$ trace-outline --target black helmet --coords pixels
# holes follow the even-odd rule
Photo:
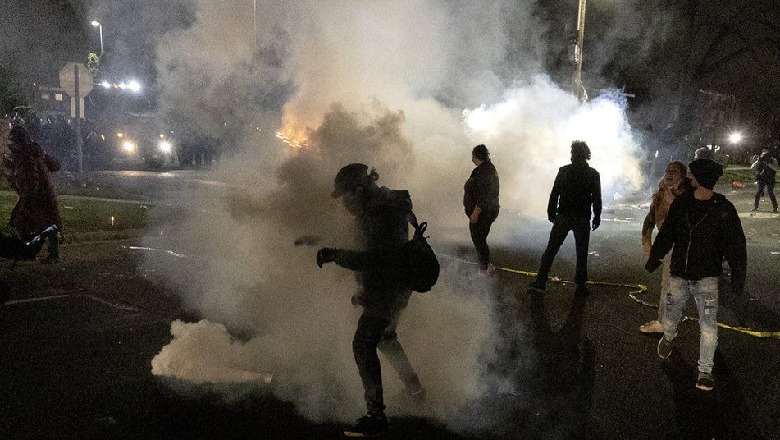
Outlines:
[[[341,168],[334,179],[334,190],[332,194],[333,198],[341,197],[344,193],[353,191],[358,187],[364,184],[368,176],[368,166],[361,163],[353,163]]]
[[[24,144],[29,143],[29,135],[26,129],[22,126],[14,126],[11,130],[9,134],[9,140],[15,143],[20,144]]]

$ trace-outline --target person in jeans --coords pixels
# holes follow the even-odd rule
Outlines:
[[[661,259],[672,249],[670,288],[666,298],[666,308],[662,319],[664,335],[659,341],[657,349],[658,357],[668,359],[673,350],[673,344],[686,302],[691,296],[695,300],[699,318],[700,335],[698,369],[696,388],[707,391],[712,390],[715,383],[713,374],[714,356],[718,339],[717,317],[719,293],[719,277],[722,272],[722,262],[725,257],[731,270],[731,290],[736,295],[742,295],[746,273],[746,240],[735,206],[723,196],[713,191],[714,185],[723,173],[721,165],[709,159],[697,159],[690,163],[688,175],[693,189],[676,198],[672,203],[667,216],[652,246],[649,259],[644,267],[651,273],[661,265]]]
[[[758,187],[755,198],[753,211],[757,211],[760,199],[764,194],[765,189],[773,206],[773,212],[778,212],[778,204],[774,192],[776,174],[778,167],[778,161],[771,155],[769,150],[763,150],[760,156],[757,157],[750,168],[757,174],[757,181]]]
[[[653,195],[649,211],[643,222],[642,229],[642,242],[645,258],[649,257],[652,244],[652,233],[656,227],[660,229],[668,213],[670,205],[675,198],[685,192],[688,187],[686,179],[687,167],[681,162],[676,161],[668,164],[658,189]],[[662,270],[661,285],[658,307],[658,319],[650,321],[640,326],[640,333],[663,333],[662,321],[666,303],[665,299],[669,289],[671,254],[667,253],[662,260],[663,264]]]
[[[533,288],[545,291],[549,272],[556,254],[570,231],[573,231],[576,250],[576,271],[575,276],[576,290],[577,294],[589,294],[586,284],[588,279],[587,260],[590,232],[599,228],[602,208],[600,174],[586,162],[591,158],[590,149],[584,141],[573,141],[571,145],[571,164],[561,167],[556,177],[550,194],[547,211],[549,221],[553,223],[547,247],[542,256],[539,270],[536,279],[529,285]]]
[[[483,143],[474,147],[472,151],[472,163],[476,166],[464,186],[464,192],[463,203],[465,212],[469,219],[469,228],[472,241],[478,254],[480,269],[484,272],[490,274],[496,270],[490,263],[490,251],[486,241],[492,224],[496,219],[499,213],[499,178],[495,168],[490,159],[488,149]]]
[[[319,249],[317,256],[318,267],[330,262],[357,272],[361,286],[361,291],[352,298],[352,303],[364,307],[353,340],[353,354],[364,389],[367,413],[343,433],[348,437],[377,437],[388,432],[388,423],[384,410],[381,364],[377,352],[377,348],[385,355],[405,385],[406,394],[413,399],[421,399],[424,392],[419,379],[397,337],[396,331],[401,313],[407,305],[411,292],[399,275],[399,271],[393,269],[397,259],[399,247],[408,241],[408,217],[413,207],[407,191],[389,189],[375,184],[379,176],[373,168],[369,174],[367,165],[354,163],[341,168],[336,177],[333,198],[341,198],[346,209],[356,218],[360,240],[365,248],[359,251],[329,248]]]

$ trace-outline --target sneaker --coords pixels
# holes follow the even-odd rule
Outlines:
[[[657,353],[660,358],[665,360],[669,358],[673,350],[673,345],[671,341],[666,340],[663,336],[659,341],[657,349]]]
[[[710,373],[699,371],[696,383],[696,388],[705,391],[711,391],[714,387],[714,376]]]
[[[541,282],[537,280],[535,280],[529,284],[530,287],[537,290],[544,291],[546,290],[546,283]]]
[[[368,414],[357,420],[356,424],[344,431],[344,435],[349,438],[380,438],[389,432],[389,427],[387,419],[384,414],[375,415],[371,414]]]
[[[489,263],[484,271],[489,275],[491,275],[491,276],[495,274],[497,270],[494,265]]]
[[[640,332],[645,333],[663,333],[663,325],[657,320],[652,320],[640,326]]]

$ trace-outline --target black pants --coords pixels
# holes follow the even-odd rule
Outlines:
[[[492,224],[496,219],[498,215],[498,210],[489,210],[481,212],[476,223],[469,223],[469,227],[471,238],[477,252],[481,269],[486,270],[490,262],[490,251],[486,241]]]
[[[403,348],[397,338],[396,330],[402,309],[397,307],[392,308],[369,306],[364,308],[353,339],[353,353],[364,389],[364,395],[368,412],[375,414],[382,413],[384,409],[381,366],[377,352],[377,348],[382,352],[399,375],[406,388],[412,391],[418,391],[421,387],[419,379],[413,369]]]
[[[775,212],[778,208],[778,204],[774,194],[774,188],[775,184],[774,182],[768,183],[758,182],[758,189],[755,198],[754,209],[757,210],[759,205],[760,198],[763,196],[765,187]]]
[[[567,236],[569,231],[573,231],[574,235],[576,251],[576,263],[575,284],[583,284],[588,280],[587,267],[587,261],[590,231],[590,222],[589,218],[571,218],[558,216],[554,222],[551,231],[547,247],[542,256],[540,267],[537,277],[537,281],[541,283],[546,283],[548,278],[550,269],[556,255]]]

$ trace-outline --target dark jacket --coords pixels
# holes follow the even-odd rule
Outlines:
[[[356,216],[359,238],[363,245],[363,250],[341,250],[334,261],[341,266],[358,272],[362,290],[352,301],[364,306],[391,307],[405,307],[412,292],[405,285],[400,268],[400,248],[408,241],[409,231],[408,217],[412,210],[412,203],[407,190],[391,190],[385,187],[379,187],[369,192],[366,199],[362,202],[362,212]]]
[[[465,209],[466,215],[470,215],[477,205],[483,212],[490,211],[498,212],[499,208],[499,178],[495,167],[489,159],[473,169],[469,178],[464,185],[464,191],[463,204]]]
[[[56,225],[62,229],[56,193],[49,173],[60,169],[59,163],[43,151],[37,143],[32,142],[24,144],[9,144],[10,153],[3,157],[3,164],[8,170],[8,180],[17,193],[19,197],[10,217],[10,224],[21,238],[28,238],[33,235],[52,225]]]
[[[600,179],[599,173],[585,162],[568,164],[560,168],[555,180],[549,199],[547,210],[548,217],[552,222],[558,215],[571,218],[584,218],[591,220],[591,206],[594,218],[600,218],[602,207]]]
[[[688,280],[697,280],[707,277],[719,277],[722,272],[722,262],[725,257],[731,270],[731,287],[733,292],[741,293],[744,287],[746,272],[746,239],[735,207],[723,195],[716,193],[710,200],[704,201],[695,200],[693,192],[687,192],[672,201],[669,213],[654,242],[646,268],[651,272],[661,265],[661,260],[673,247],[670,270],[672,275]]]

